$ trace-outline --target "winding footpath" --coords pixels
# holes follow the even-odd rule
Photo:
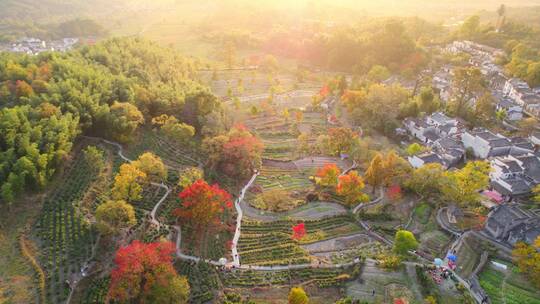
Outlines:
[[[379,190],[380,193],[378,197],[374,199],[369,202],[365,203],[361,203],[357,205],[357,206],[353,208],[353,213],[356,214],[360,210],[367,207],[378,204],[380,202],[381,202],[384,197],[384,191],[383,187],[380,187]]]
[[[239,256],[237,246],[240,237],[241,229],[241,224],[243,216],[243,212],[240,203],[244,198],[245,194],[247,190],[253,183],[259,174],[258,170],[241,191],[239,196],[235,202],[235,207],[237,211],[236,227],[235,232],[232,243],[232,251],[233,261],[232,265],[236,267],[240,266]]]

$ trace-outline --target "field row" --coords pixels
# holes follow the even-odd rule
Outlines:
[[[95,239],[95,233],[87,222],[81,216],[76,206],[83,197],[96,176],[93,170],[89,168],[81,153],[77,154],[70,167],[65,172],[62,184],[45,199],[41,215],[35,225],[35,234],[42,252],[40,263],[44,266],[47,276],[47,284],[46,293],[48,301],[55,303],[63,302],[67,297],[69,289],[65,282],[75,273],[79,272],[84,262],[91,254],[92,245]]]

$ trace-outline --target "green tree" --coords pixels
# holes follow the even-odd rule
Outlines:
[[[110,111],[106,118],[106,123],[107,121],[106,129],[112,138],[121,142],[128,142],[139,125],[144,122],[144,117],[137,107],[131,104],[127,103],[116,102],[110,107]]]
[[[374,65],[370,70],[367,75],[368,79],[374,82],[381,82],[389,78],[391,74],[389,70],[384,66],[378,65]]]
[[[290,291],[288,297],[288,303],[291,304],[307,304],[309,303],[309,299],[302,287],[293,287]]]
[[[152,124],[160,126],[160,131],[164,136],[173,141],[185,144],[195,135],[195,128],[187,124],[178,122],[178,121],[174,116],[170,116],[163,114],[162,116],[156,117],[152,119]]]
[[[540,85],[540,62],[536,62],[530,64],[527,69],[527,73],[526,80],[531,87],[536,87]]]
[[[496,118],[496,114],[495,103],[494,99],[490,92],[485,92],[476,102],[475,106],[474,115],[476,121],[482,124],[487,124]]]
[[[534,245],[529,245],[523,242],[517,242],[512,252],[512,257],[516,262],[520,272],[524,273],[533,283],[537,288],[540,288],[540,252],[538,251],[539,247],[535,247],[536,241]]]
[[[446,170],[440,164],[436,163],[430,163],[414,170],[411,177],[406,181],[405,185],[410,189],[420,195],[427,196],[433,196],[439,194],[442,190],[445,180],[445,174]]]
[[[451,104],[451,108],[453,113],[461,117],[467,117],[468,110],[468,106],[473,98],[478,94],[484,90],[485,84],[481,71],[477,68],[473,67],[463,67],[455,69],[452,84],[455,93],[452,97]]]
[[[432,88],[430,87],[423,87],[418,97],[418,107],[420,112],[424,112],[425,113],[430,114],[436,111],[440,108],[440,102],[436,96],[435,95]]]
[[[418,243],[413,233],[409,231],[405,230],[398,230],[395,235],[393,251],[398,254],[403,255],[407,254],[409,250],[414,250],[418,247]]]
[[[532,188],[533,200],[535,202],[538,204],[540,204],[540,184]]]
[[[529,117],[524,119],[519,122],[520,133],[524,136],[528,136],[536,130],[537,130],[538,121],[533,117]]]
[[[104,156],[104,152],[96,147],[94,146],[87,146],[83,151],[84,158],[88,166],[92,170],[97,173],[101,171],[105,165]]]
[[[122,200],[114,201],[111,200],[99,205],[96,211],[95,215],[98,229],[101,233],[106,235],[113,234],[117,234],[122,229],[128,228],[136,224],[135,212],[133,206]]]
[[[408,155],[412,156],[420,153],[424,151],[425,149],[424,147],[417,143],[413,143],[409,145],[406,150]]]
[[[195,167],[190,167],[179,173],[180,174],[178,184],[180,187],[185,188],[189,186],[195,182],[195,181],[204,179],[204,173],[202,169]]]
[[[261,63],[261,70],[267,73],[271,73],[276,72],[279,66],[278,61],[275,57],[271,55],[266,55]]]
[[[462,38],[473,40],[476,36],[479,30],[480,24],[480,17],[476,15],[473,15],[466,19],[462,25],[460,29],[460,34]]]

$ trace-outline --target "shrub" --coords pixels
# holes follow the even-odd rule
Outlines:
[[[288,303],[291,304],[308,304],[309,300],[304,290],[300,287],[293,287],[290,292],[288,298]]]
[[[259,194],[254,200],[253,205],[258,208],[277,212],[290,210],[304,202],[301,200],[296,200],[292,199],[288,192],[284,190],[280,189],[272,189]]]
[[[377,257],[378,262],[379,262],[381,267],[387,269],[396,269],[400,266],[401,262],[401,258],[399,256],[390,254],[382,254]]]

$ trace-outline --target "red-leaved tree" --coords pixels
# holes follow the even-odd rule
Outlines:
[[[387,191],[387,196],[392,200],[399,200],[402,196],[402,191],[400,186],[396,184],[389,187]]]
[[[296,240],[300,240],[301,239],[305,236],[306,232],[305,225],[304,223],[300,223],[292,227],[293,233],[292,238]]]
[[[323,166],[324,167],[318,169],[316,173],[317,180],[317,184],[324,187],[334,187],[336,186],[338,182],[338,178],[341,172],[340,168],[335,164],[327,164]]]
[[[249,177],[253,174],[253,170],[259,168],[261,164],[261,157],[263,145],[259,138],[253,135],[242,125],[236,125],[229,131],[227,135],[222,135],[207,139],[203,143],[203,149],[208,156],[209,164],[212,169],[216,169],[231,177],[238,178],[244,178]]]
[[[337,194],[345,197],[345,202],[350,205],[360,202],[366,202],[369,198],[363,191],[365,185],[364,181],[362,177],[358,175],[357,171],[352,171],[347,174],[339,177],[339,181],[336,190]]]
[[[111,280],[108,295],[109,300],[113,300],[120,303],[176,303],[180,304],[187,303],[189,296],[189,286],[186,278],[178,275],[175,270],[172,263],[175,247],[173,243],[169,242],[158,242],[145,244],[135,240],[130,245],[120,248],[117,252],[114,261],[117,267],[111,271]]]
[[[319,94],[320,96],[324,98],[327,97],[330,92],[330,90],[328,86],[329,85],[325,85],[320,89]]]
[[[174,215],[191,224],[197,234],[207,232],[209,228],[213,228],[220,225],[220,216],[226,208],[232,208],[231,195],[216,184],[210,185],[203,180],[198,180],[184,189],[178,196],[182,201],[182,207],[173,210]]]

